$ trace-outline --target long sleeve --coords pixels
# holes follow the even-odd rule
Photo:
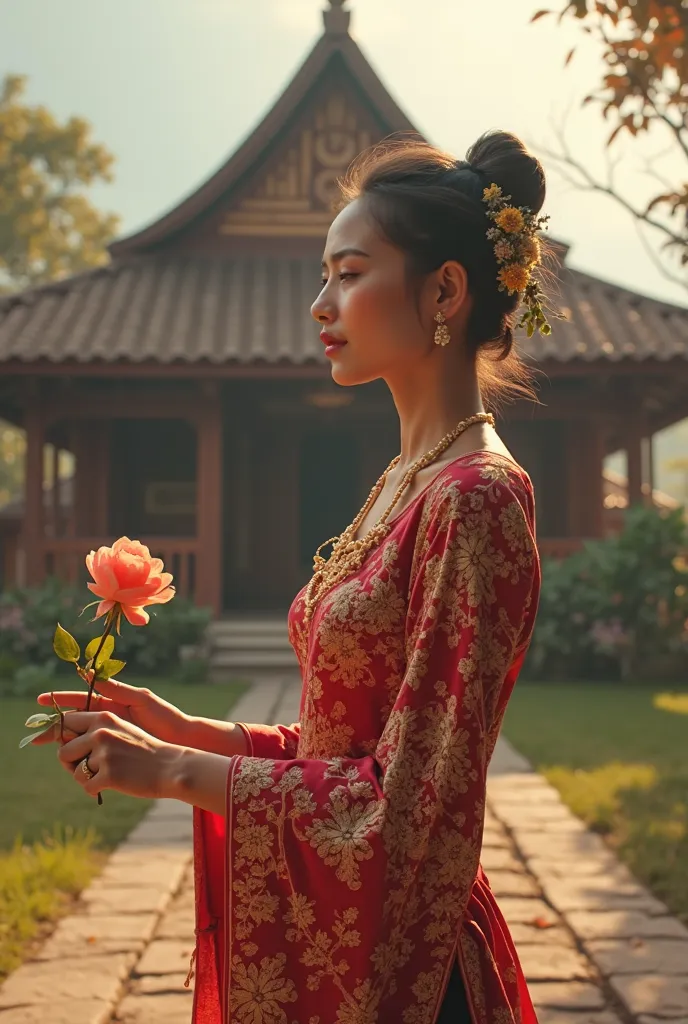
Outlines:
[[[297,722],[289,726],[283,725],[271,725],[238,723],[247,738],[249,756],[278,759],[290,759],[296,756],[300,732],[300,723]]]
[[[372,1024],[395,1020],[408,1024],[433,1024],[457,950],[457,939],[478,870],[484,812],[485,774],[506,700],[520,668],[532,624],[538,567],[532,532],[523,504],[505,476],[449,486],[428,510],[426,527],[415,545],[405,629],[406,667],[375,753],[361,758],[291,759],[283,754],[234,758],[227,789],[228,963],[229,1021],[258,1020],[257,1004],[269,1003],[274,1020],[304,1024]],[[518,994],[513,992],[513,1019],[518,1015]],[[287,749],[274,737],[277,751]]]

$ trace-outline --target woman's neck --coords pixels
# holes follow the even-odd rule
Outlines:
[[[457,378],[453,373],[444,377],[436,375],[424,380],[422,375],[415,376],[413,380],[387,381],[400,419],[401,457],[397,472],[402,472],[433,447],[462,420],[484,410],[475,369],[471,367],[472,372],[468,371]]]

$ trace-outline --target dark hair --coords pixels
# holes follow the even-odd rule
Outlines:
[[[476,356],[481,390],[490,400],[505,395],[534,397],[530,374],[513,348],[513,328],[520,295],[499,290],[497,261],[486,233],[490,227],[482,190],[495,182],[514,204],[538,213],[545,200],[545,176],[542,166],[517,137],[504,131],[492,131],[479,138],[461,162],[421,140],[388,140],[359,156],[340,185],[344,203],[364,197],[371,214],[387,239],[407,254],[409,271],[415,278],[430,273],[449,260],[456,260],[465,268],[474,304],[468,324],[467,342]]]

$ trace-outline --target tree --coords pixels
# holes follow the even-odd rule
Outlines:
[[[31,106],[24,100],[26,78],[9,74],[0,85],[0,290],[14,290],[60,278],[107,262],[106,244],[116,233],[119,221],[115,215],[98,211],[90,202],[85,190],[98,180],[109,181],[114,158],[104,146],[92,141],[89,123],[74,116],[61,125],[44,106]]]
[[[608,148],[621,135],[646,136],[663,143],[662,155],[673,153],[688,164],[688,9],[682,0],[568,0],[559,13],[559,22],[567,18],[578,19],[583,30],[602,45],[604,65],[600,83],[582,102],[598,104],[611,127],[607,143]],[[646,205],[635,203],[617,186],[611,166],[606,182],[597,178],[570,152],[563,134],[558,133],[559,150],[545,152],[577,187],[607,194],[633,216],[641,229],[645,226],[659,233],[661,255],[651,246],[649,250],[664,275],[688,288],[688,174],[684,173],[679,181],[668,181],[658,172],[654,161],[649,162],[646,169],[657,183],[657,190]],[[533,21],[556,12],[542,9],[533,16]],[[575,48],[567,55],[567,65],[575,53]]]

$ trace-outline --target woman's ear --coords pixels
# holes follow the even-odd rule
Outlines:
[[[466,305],[469,295],[467,274],[463,265],[456,261],[447,261],[438,269],[438,285],[437,306],[448,321],[457,315]]]

